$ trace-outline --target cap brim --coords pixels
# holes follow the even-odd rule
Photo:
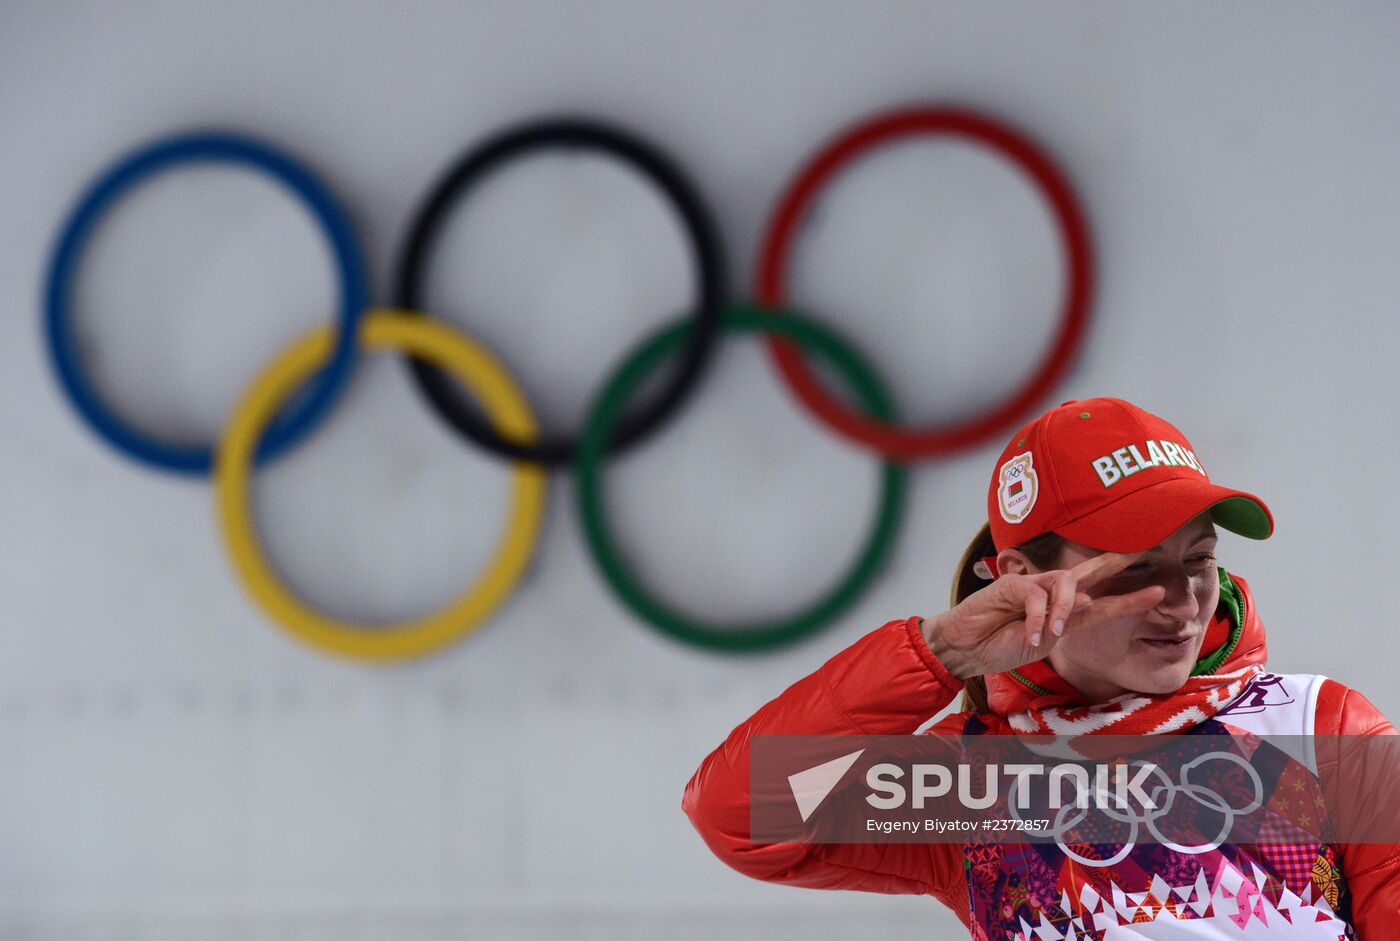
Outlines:
[[[1227,530],[1253,539],[1267,539],[1273,532],[1272,515],[1263,501],[1253,494],[1212,484],[1205,480],[1173,478],[1141,488],[1093,512],[1054,529],[1061,536],[1090,547],[1111,552],[1135,552],[1149,549],[1159,544],[1200,513],[1211,509],[1213,523]]]

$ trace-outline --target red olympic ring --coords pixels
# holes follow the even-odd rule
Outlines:
[[[930,457],[966,448],[1013,428],[1064,375],[1084,338],[1093,291],[1093,256],[1085,220],[1066,178],[1035,144],[1018,132],[978,112],[952,107],[927,107],[894,111],[866,120],[834,139],[807,164],[783,196],[767,231],[756,273],[755,298],[766,309],[786,305],[788,264],[791,247],[800,224],[816,195],[837,173],[870,148],[916,134],[950,134],[977,142],[1008,158],[1030,178],[1051,207],[1061,236],[1066,279],[1059,329],[1053,343],[1025,385],[983,412],[948,425],[914,428],[871,420],[831,397],[808,366],[798,345],[775,335],[766,340],[769,352],[792,391],[808,409],[835,431],[890,458],[907,460]]]

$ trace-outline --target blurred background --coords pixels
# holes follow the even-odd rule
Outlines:
[[[393,262],[426,189],[459,153],[506,126],[545,115],[598,116],[649,139],[683,166],[715,216],[736,300],[747,297],[767,217],[792,175],[821,144],[853,122],[903,104],[959,103],[1005,120],[1038,142],[1071,179],[1092,231],[1099,269],[1090,331],[1070,374],[1040,404],[1121,395],[1179,425],[1216,481],[1260,493],[1278,518],[1272,541],[1222,540],[1221,561],[1254,587],[1275,671],[1326,673],[1400,717],[1399,644],[1388,588],[1397,559],[1396,305],[1400,298],[1400,107],[1400,10],[1385,3],[1192,3],[166,2],[0,2],[0,591],[0,938],[921,938],[963,935],[934,899],[815,892],[748,881],[712,858],[679,809],[683,786],[704,756],[760,704],[884,621],[945,608],[954,561],[985,516],[986,483],[1010,429],[972,449],[913,465],[902,531],[879,581],[838,619],[804,643],[761,656],[725,656],[679,644],[640,621],[612,595],[586,550],[569,472],[551,474],[546,518],[528,575],[491,619],[456,645],[409,664],[370,665],[334,658],[289,637],[250,601],[224,558],[209,480],[157,472],[117,453],[80,421],[53,377],[41,329],[42,278],[54,237],[84,186],[130,148],[172,131],[222,126],[271,140],[311,166],[350,212],[366,256],[374,301],[391,301]],[[792,260],[792,301],[852,338],[878,367],[911,423],[967,416],[1018,387],[1053,335],[1064,275],[1054,222],[1034,189],[1005,161],[968,143],[925,137],[874,152],[836,180],[806,224]],[[95,386],[131,424],[172,441],[212,442],[247,382],[291,339],[329,319],[337,292],[331,256],[305,209],[267,178],[228,165],[164,173],[103,217],[74,288],[74,328]],[[608,466],[606,493],[619,539],[642,578],[681,609],[720,622],[779,616],[812,601],[850,564],[876,505],[879,459],[833,435],[797,404],[752,336],[725,338],[702,387],[654,438]],[[652,185],[604,156],[548,152],[515,161],[461,203],[432,258],[427,308],[481,340],[508,364],[547,431],[575,430],[620,355],[691,303],[695,276],[677,217]],[[332,615],[370,623],[417,617],[451,600],[491,559],[506,512],[507,465],[454,437],[421,400],[394,354],[368,354],[320,431],[256,476],[256,521],[271,560],[301,597]]]

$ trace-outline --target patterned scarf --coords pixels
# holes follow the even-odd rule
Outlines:
[[[1264,669],[1265,652],[1262,627],[1254,613],[1246,583],[1221,569],[1221,602],[1207,630],[1201,649],[1210,652],[1200,658],[1183,686],[1166,695],[1126,692],[1105,702],[1088,703],[1085,696],[1057,674],[1046,659],[987,677],[990,711],[1002,716],[1013,732],[1021,734],[1073,736],[1099,734],[1126,735],[1178,733],[1207,720],[1240,695],[1248,681]]]

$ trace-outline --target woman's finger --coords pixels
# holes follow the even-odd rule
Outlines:
[[[1075,575],[1079,589],[1087,588],[1120,571],[1142,556],[1145,552],[1127,553],[1114,553],[1104,552],[1085,561],[1069,570]]]
[[[1033,647],[1039,646],[1046,615],[1049,597],[1045,589],[1029,578],[1018,578],[1015,583],[1019,600],[1025,611],[1025,630],[1029,644]]]
[[[1165,595],[1165,589],[1159,585],[1152,585],[1128,594],[1105,596],[1094,599],[1073,616],[1069,627],[1082,627],[1145,611],[1160,603]]]
[[[1055,573],[1051,589],[1051,603],[1047,617],[1052,635],[1060,636],[1063,632],[1076,600],[1076,579],[1074,574],[1066,569]]]

